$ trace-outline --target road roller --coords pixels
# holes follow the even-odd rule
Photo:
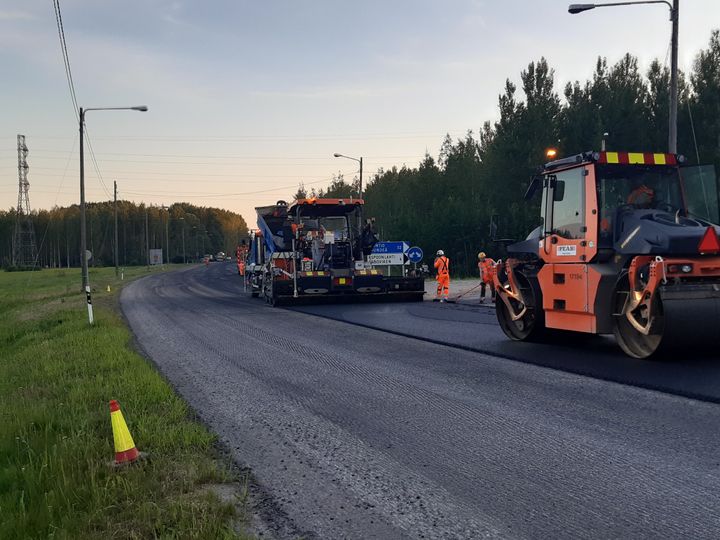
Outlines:
[[[493,280],[497,295],[496,316],[503,331],[512,341],[561,340],[568,335],[554,330],[613,335],[620,348],[631,357],[645,359],[682,345],[685,352],[714,345],[720,332],[720,251],[717,178],[713,166],[685,166],[685,159],[677,154],[603,151],[583,153],[547,162],[531,180],[525,198],[541,196],[539,225],[524,240],[508,245],[508,258],[495,264]]]

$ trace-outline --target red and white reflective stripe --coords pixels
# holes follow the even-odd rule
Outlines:
[[[600,152],[598,162],[602,164],[619,164],[662,165],[677,165],[677,159],[675,154],[664,153],[634,152]]]

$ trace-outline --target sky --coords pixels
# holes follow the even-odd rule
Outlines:
[[[604,8],[570,16],[565,0],[262,0],[167,1],[163,0],[61,0],[62,21],[79,107],[148,105],[150,111],[88,111],[85,123],[97,168],[86,145],[86,190],[88,202],[112,199],[112,183],[117,180],[120,199],[159,205],[182,201],[240,212],[249,224],[255,223],[254,207],[289,199],[302,181],[307,189],[327,187],[335,173],[351,179],[359,172],[356,161],[332,157],[335,152],[364,159],[364,180],[380,168],[416,166],[427,151],[436,158],[445,133],[457,138],[497,118],[497,99],[507,77],[516,82],[527,63],[545,56],[555,72],[558,93],[568,81],[589,79],[599,54],[614,63],[627,51],[638,57],[644,71],[654,58],[669,62],[670,22],[665,4]],[[17,134],[24,134],[29,150],[30,203],[33,210],[79,202],[78,126],[65,75],[53,4],[50,0],[0,1],[0,209],[17,206]],[[712,28],[720,28],[720,0],[680,0],[680,68],[688,72],[699,49],[707,47]]]

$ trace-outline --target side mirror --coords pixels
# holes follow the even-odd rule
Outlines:
[[[565,181],[561,180],[556,180],[555,183],[553,195],[553,201],[558,202],[562,201],[564,198],[565,185]]]
[[[531,200],[535,194],[542,185],[543,177],[538,175],[532,177],[531,181],[524,196],[524,200]]]

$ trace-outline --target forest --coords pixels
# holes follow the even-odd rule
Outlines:
[[[600,148],[603,138],[609,151],[663,152],[667,150],[669,103],[669,67],[657,59],[642,73],[637,58],[628,53],[612,66],[605,58],[597,58],[591,80],[570,82],[560,92],[556,89],[554,71],[545,57],[529,63],[519,75],[519,85],[508,78],[498,98],[498,118],[454,141],[446,135],[436,158],[427,154],[420,164],[377,171],[365,182],[366,217],[374,216],[382,239],[405,240],[422,247],[427,257],[442,248],[453,261],[455,272],[466,275],[474,270],[477,251],[483,250],[493,257],[503,257],[503,244],[492,240],[491,222],[495,223],[498,238],[521,239],[539,223],[538,203],[527,203],[522,197],[533,174],[544,161],[547,148],[555,148],[560,157]],[[177,262],[188,259],[219,251],[232,252],[239,240],[247,235],[247,225],[241,215],[229,211],[178,203],[166,208],[119,201],[118,249],[120,265],[147,264],[148,248],[169,248],[170,260]],[[714,30],[706,49],[698,51],[690,73],[679,73],[678,150],[690,164],[712,164],[720,171],[720,30]],[[79,210],[78,205],[35,212],[32,216],[39,248],[38,266],[79,266]],[[93,253],[93,265],[113,264],[113,202],[88,204],[88,249]],[[359,178],[348,181],[338,175],[327,189],[307,192],[301,183],[294,198],[310,195],[344,197],[359,195]],[[6,268],[11,262],[15,210],[0,211],[0,261]]]
[[[567,84],[560,94],[555,87],[554,72],[546,58],[530,63],[520,74],[518,86],[508,78],[498,99],[499,119],[494,122],[486,122],[477,132],[469,130],[464,138],[453,141],[449,136],[442,141],[437,159],[428,155],[415,167],[405,166],[377,172],[369,180],[363,194],[366,204],[366,215],[375,217],[382,239],[406,240],[423,248],[427,258],[442,248],[454,262],[453,269],[462,275],[473,271],[477,252],[482,250],[494,257],[503,257],[503,244],[491,241],[490,225],[494,215],[497,222],[497,238],[522,239],[539,223],[539,203],[524,202],[523,196],[531,177],[544,162],[546,149],[555,148],[560,157],[600,148],[602,139],[606,138],[607,150],[661,152],[667,151],[669,104],[669,68],[656,59],[643,74],[635,57],[628,54],[610,66],[606,58],[597,58],[591,80]],[[686,157],[689,164],[713,164],[720,172],[720,32],[716,30],[712,34],[707,48],[697,53],[691,73],[679,73],[678,152]],[[338,176],[328,189],[316,193],[321,196],[358,196],[358,178],[348,182]],[[307,194],[301,184],[296,197]]]
[[[247,225],[242,216],[224,209],[200,207],[185,203],[176,203],[167,207],[147,206],[126,201],[118,201],[118,261],[121,266],[142,265],[148,263],[148,249],[163,249],[164,254],[169,253],[170,262],[179,263],[194,260],[206,253],[214,254],[220,251],[233,254],[239,241],[247,236]],[[38,268],[80,266],[79,239],[80,210],[78,205],[35,211],[32,217],[38,248]],[[87,204],[87,249],[92,252],[91,266],[113,266],[114,228],[114,214],[113,201]],[[15,210],[0,211],[0,260],[5,268],[12,264],[12,241],[15,224]]]

